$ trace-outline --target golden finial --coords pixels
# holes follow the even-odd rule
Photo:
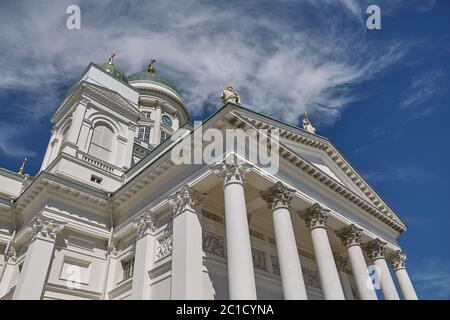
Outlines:
[[[25,165],[27,162],[27,158],[25,157],[19,169],[18,174],[21,175],[23,174]]]
[[[152,73],[156,72],[155,71],[154,66],[153,68],[153,64],[157,61],[155,59],[151,58],[150,61],[149,66],[148,64],[147,72]]]
[[[109,64],[113,65],[111,64],[113,64],[113,59],[117,54],[116,52],[112,52],[109,58],[108,63]]]

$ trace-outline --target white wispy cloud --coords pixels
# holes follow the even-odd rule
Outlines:
[[[0,127],[0,155],[2,154],[9,157],[17,159],[27,157],[35,157],[36,155],[35,151],[30,150],[24,146],[18,145],[20,144],[15,143],[15,139],[21,138],[21,132],[23,132],[23,126],[17,125],[10,125],[2,123]]]
[[[177,82],[193,115],[199,115],[206,100],[219,105],[218,95],[224,86],[231,84],[241,91],[245,103],[262,112],[277,116],[283,120],[295,123],[299,115],[307,109],[325,123],[334,122],[345,105],[358,97],[345,86],[364,81],[399,59],[404,54],[399,45],[387,44],[386,50],[377,50],[363,41],[366,26],[356,19],[360,9],[356,1],[329,0],[319,9],[309,1],[298,2],[286,1],[270,4],[256,1],[238,2],[229,5],[212,2],[181,1],[173,2],[157,2],[135,1],[131,4],[117,1],[103,1],[101,6],[81,1],[82,30],[70,31],[65,28],[66,8],[73,1],[26,1],[7,5],[0,14],[0,40],[2,51],[0,62],[3,66],[0,89],[23,88],[39,93],[51,91],[62,82],[76,78],[90,61],[104,62],[112,49],[120,52],[115,62],[128,73],[142,70],[150,55],[157,58],[157,68]],[[55,102],[47,105],[47,113],[55,109]],[[316,102],[329,107],[328,109],[318,109]]]
[[[412,281],[419,295],[419,299],[450,299],[450,262],[441,258],[431,257],[432,258],[427,258],[422,261],[410,271]]]
[[[35,121],[52,113],[62,100],[61,85],[66,86],[77,79],[90,61],[104,63],[112,50],[119,52],[114,62],[128,74],[144,70],[149,57],[157,58],[156,69],[177,84],[193,117],[198,117],[206,111],[213,112],[211,105],[220,106],[219,96],[222,89],[231,83],[241,94],[243,103],[262,113],[295,124],[302,113],[307,110],[318,127],[331,124],[339,118],[343,109],[351,102],[361,98],[351,87],[372,78],[403,57],[408,46],[400,41],[375,45],[367,40],[365,24],[365,2],[352,0],[296,1],[285,0],[276,2],[248,1],[219,2],[215,1],[120,1],[105,0],[100,2],[63,0],[30,1],[5,2],[0,13],[0,62],[1,66],[0,89],[3,93],[20,91],[31,97],[31,105],[17,105],[14,112],[26,114],[27,121]],[[66,7],[77,3],[81,8],[81,30],[66,30]],[[400,1],[382,3],[382,9],[387,11],[399,6]]]
[[[430,172],[418,167],[406,164],[393,167],[388,167],[382,170],[378,171],[372,171],[364,173],[363,176],[368,180],[372,182],[399,182],[403,183],[410,182],[421,183],[428,182],[433,179],[434,179],[434,175]]]
[[[404,98],[401,104],[402,107],[412,109],[425,105],[425,107],[418,111],[422,114],[425,114],[431,111],[435,104],[430,103],[431,99],[443,91],[444,89],[441,84],[441,80],[443,79],[444,75],[443,71],[439,70],[431,70],[419,76],[413,77],[411,80],[410,86],[404,94]]]

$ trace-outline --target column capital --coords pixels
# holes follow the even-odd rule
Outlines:
[[[373,240],[372,240],[366,244],[365,248],[367,253],[371,259],[371,260],[384,259],[384,255],[386,246],[386,243],[382,241],[378,238],[377,238]]]
[[[136,124],[130,121],[129,123],[128,121],[128,126],[129,130],[134,131],[136,130],[137,126]]]
[[[239,160],[236,155],[232,154],[226,158],[223,162],[217,165],[213,166],[213,171],[219,178],[225,187],[227,184],[236,183],[243,184],[246,176],[251,170],[252,166],[249,164]]]
[[[342,242],[343,245],[347,248],[351,246],[358,245],[360,245],[361,239],[361,233],[362,229],[357,227],[353,224],[352,224],[348,226],[347,226],[340,230],[336,230],[336,235],[339,237]]]
[[[147,231],[155,232],[155,225],[154,214],[151,210],[147,210],[143,215],[136,219],[133,225],[136,230],[137,230],[137,234],[138,238],[142,237]]]
[[[84,98],[81,98],[79,102],[80,104],[85,106],[87,107],[91,100],[87,98],[83,97]]]
[[[406,258],[407,258],[406,254],[401,251],[402,250],[397,250],[389,259],[393,268],[394,272],[395,271],[402,269],[406,269]]]
[[[302,211],[298,212],[299,216],[304,220],[306,227],[312,230],[312,229],[320,227],[323,228],[327,227],[326,226],[327,220],[330,210],[325,208],[321,206],[317,203],[315,203],[315,204],[308,208]]]
[[[114,256],[118,253],[118,249],[117,240],[116,240],[113,238],[112,238],[110,243],[107,248],[107,253],[112,256]]]
[[[269,209],[275,209],[280,207],[284,207],[288,208],[295,192],[295,190],[288,187],[281,182],[279,181],[275,183],[276,184],[265,191],[260,192],[260,197],[267,202]]]
[[[169,199],[169,203],[172,207],[174,216],[180,213],[185,210],[198,211],[203,204],[205,200],[205,195],[193,190],[190,186],[186,185],[181,188],[178,192]]]
[[[62,231],[65,224],[57,222],[53,219],[50,219],[42,215],[38,215],[30,222],[29,230],[32,234],[32,241],[39,238],[39,239],[55,241],[57,235]]]
[[[15,262],[17,259],[17,253],[14,246],[11,244],[8,250],[5,254],[6,258],[5,261],[7,261],[11,260],[11,262]]]

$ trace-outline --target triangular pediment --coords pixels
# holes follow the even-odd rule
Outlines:
[[[241,128],[248,126],[257,129],[271,129],[278,128],[280,135],[280,153],[292,162],[296,156],[298,162],[298,166],[319,180],[325,183],[346,197],[355,201],[360,207],[364,207],[369,210],[370,207],[381,213],[388,218],[392,219],[401,225],[406,227],[402,221],[398,216],[385,202],[334,146],[328,139],[305,131],[299,128],[265,116],[243,107],[235,106],[232,112],[237,118],[231,121],[238,127]]]
[[[124,108],[125,108],[131,111],[136,112],[137,110],[128,100],[123,97],[117,92],[113,90],[106,88],[102,86],[98,85],[88,82],[83,81],[83,84],[88,88],[97,92],[119,104]]]

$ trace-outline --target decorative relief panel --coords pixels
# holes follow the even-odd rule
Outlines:
[[[158,243],[156,251],[156,256],[157,260],[159,260],[166,257],[172,253],[173,235],[174,234],[169,234],[171,235],[163,237],[159,239],[158,238]]]
[[[260,232],[253,229],[249,229],[249,231],[250,235],[261,240],[265,241],[265,239],[264,234]]]
[[[272,237],[269,236],[268,238],[268,242],[273,245],[276,246],[276,240]]]
[[[299,249],[298,248],[298,252],[299,256],[303,256],[309,259],[314,260],[314,256],[313,254],[303,250]]]
[[[280,269],[279,264],[278,257],[271,255],[271,259],[272,269],[273,273],[277,275],[280,275]]]
[[[71,246],[72,246],[85,249],[91,251],[93,251],[95,246],[95,243],[91,241],[85,240],[81,238],[70,235],[69,235],[67,240],[67,244]]]
[[[318,288],[321,288],[319,276],[318,271],[313,270],[303,267],[302,266],[302,270],[305,283],[307,285]]]
[[[203,250],[206,252],[216,255],[216,256],[225,257],[224,237],[222,236],[211,233],[204,231],[203,234]]]
[[[252,255],[254,267],[259,269],[267,271],[267,267],[265,257],[265,252],[263,251],[252,248]]]

